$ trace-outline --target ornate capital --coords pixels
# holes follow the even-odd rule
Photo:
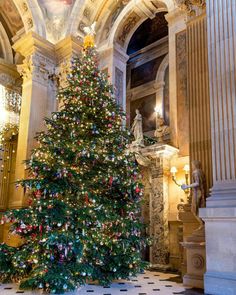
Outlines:
[[[49,76],[53,75],[55,72],[55,67],[54,63],[51,59],[46,57],[39,53],[34,53],[31,55],[26,57],[23,64],[17,66],[17,69],[20,74],[23,78],[24,82],[28,80],[34,80],[38,82],[39,83],[43,84],[47,83]]]
[[[55,73],[61,87],[66,87],[67,83],[68,83],[68,79],[67,77],[71,70],[71,59],[64,59],[56,68],[56,69]]]

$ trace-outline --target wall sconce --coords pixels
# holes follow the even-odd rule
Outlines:
[[[185,172],[185,177],[186,183],[188,186],[189,182],[189,174],[190,168],[188,164],[186,164],[183,169]]]
[[[178,171],[176,167],[174,166],[172,167],[171,167],[170,171],[172,175],[172,179],[177,186],[181,187],[181,184],[178,183],[176,178],[176,174]],[[188,164],[186,164],[183,169],[185,172],[185,182],[187,186],[189,183],[189,174],[190,168]],[[189,191],[191,190],[187,189],[185,191],[186,194],[189,194]]]
[[[177,183],[176,178],[176,174],[178,171],[176,167],[174,166],[170,168],[172,169],[170,171],[172,175],[172,179],[177,186],[181,186],[181,185]]]
[[[162,111],[161,107],[159,106],[155,106],[154,110],[158,117],[161,117]]]

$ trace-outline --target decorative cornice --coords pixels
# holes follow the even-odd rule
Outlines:
[[[36,52],[41,53],[41,54],[50,58],[55,61],[55,54],[54,45],[36,33],[32,31],[30,31],[15,42],[16,43],[12,46],[15,51],[20,53],[22,56],[26,57],[31,55]]]
[[[69,36],[64,39],[58,42],[55,46],[55,50],[57,57],[58,62],[60,63],[69,58],[69,59],[73,56],[75,56],[79,54],[81,52],[82,48],[82,44],[81,40],[78,39],[73,36]]]

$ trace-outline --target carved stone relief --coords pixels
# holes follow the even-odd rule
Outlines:
[[[113,8],[111,13],[105,24],[105,25],[102,30],[103,30],[101,40],[102,41],[106,40],[108,37],[111,29],[116,20],[124,8],[130,1],[131,0],[119,0],[118,3],[117,2],[114,8]]]
[[[1,14],[7,24],[8,27],[11,32],[11,33],[13,37],[23,26],[23,24],[20,16],[13,2],[14,1],[0,1],[0,11],[2,12]]]
[[[150,249],[150,260],[153,265],[159,265],[160,267],[164,267],[169,264],[169,257],[170,253],[169,246],[169,235],[168,212],[169,208],[168,193],[168,174],[170,162],[169,161],[169,156],[163,154],[157,157],[157,150],[160,149],[164,152],[164,147],[157,144],[142,148],[137,151],[138,156],[142,156],[146,161],[141,160],[140,162],[138,157],[138,161],[141,166],[142,176],[142,181],[144,185],[144,201],[142,211],[142,216],[144,220],[144,223],[149,225],[148,230],[148,234],[152,239],[152,245]],[[170,150],[173,149],[169,145]]]
[[[178,135],[178,140],[181,151],[180,149],[182,155],[189,155],[189,122],[188,118],[189,110],[189,101],[187,95],[187,38],[186,31],[182,31],[176,35],[176,56],[177,54],[176,60],[177,94],[177,114],[184,114],[184,117],[179,115],[177,119],[178,129],[180,131]]]
[[[196,253],[192,255],[191,260],[192,266],[197,269],[199,269],[199,270],[204,268],[205,266],[205,261],[202,255]]]
[[[124,46],[125,42],[127,37],[131,31],[135,26],[140,19],[140,16],[133,12],[127,19],[124,24],[121,30],[118,35],[117,41],[120,45]]]
[[[55,67],[53,61],[39,53],[35,53],[30,56],[27,56],[24,61],[23,64],[17,66],[18,71],[23,78],[24,82],[31,79],[36,81],[44,85],[46,81],[48,81],[49,76],[55,73]]]
[[[184,10],[188,13],[191,14],[195,14],[197,8],[204,9],[206,5],[206,0],[175,0],[176,3],[179,8]]]
[[[123,92],[124,74],[119,68],[115,67],[115,94],[118,105],[119,103],[122,107],[123,101]]]

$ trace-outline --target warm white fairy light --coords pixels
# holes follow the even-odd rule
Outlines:
[[[19,123],[19,115],[21,102],[21,98],[19,94],[12,91],[7,90],[4,86],[0,84],[0,123],[1,127],[9,123],[14,125],[18,125]]]

